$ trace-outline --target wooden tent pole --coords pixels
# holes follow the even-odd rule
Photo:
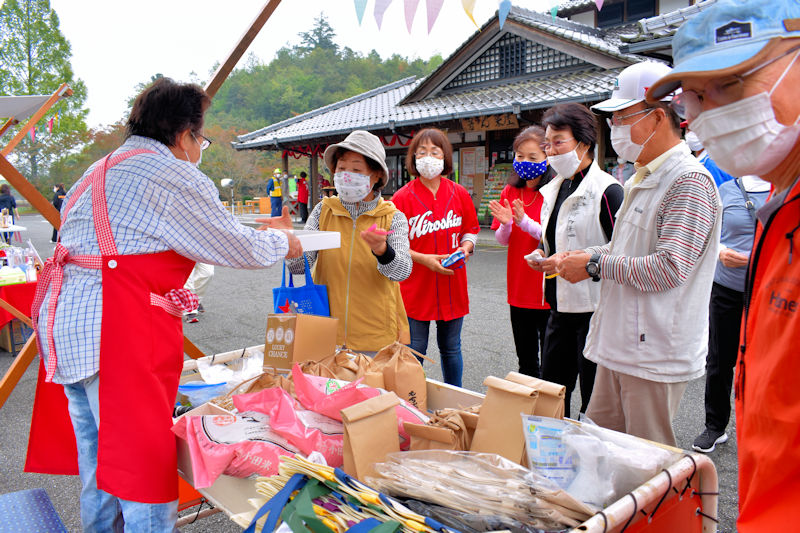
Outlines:
[[[40,108],[33,114],[25,125],[9,143],[0,151],[0,155],[6,157],[28,133],[29,131],[61,98],[71,96],[73,93],[72,89],[65,83],[60,86]]]
[[[43,215],[48,222],[56,228],[60,228],[60,217],[59,213],[48,199],[47,199],[12,165],[3,154],[0,154],[0,175],[4,177],[9,183],[16,190],[29,201],[32,206]]]
[[[4,404],[17,384],[20,380],[38,352],[36,341],[36,333],[34,332],[20,351],[5,375],[0,380],[0,409]]]
[[[282,0],[269,0],[262,10],[256,17],[248,29],[242,36],[239,41],[230,53],[226,61],[221,64],[208,83],[205,89],[206,93],[212,98],[214,97],[237,63],[280,3]]]
[[[10,127],[18,123],[18,122],[14,117],[10,117],[2,127],[0,127],[0,139]]]

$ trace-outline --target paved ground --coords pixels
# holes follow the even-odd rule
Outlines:
[[[491,234],[483,233],[477,254],[468,265],[472,313],[466,317],[463,330],[464,374],[464,387],[483,392],[482,380],[489,375],[501,376],[517,367],[505,297],[505,249],[490,246],[493,242]],[[198,324],[187,324],[184,331],[201,349],[210,354],[263,343],[267,313],[272,310],[271,289],[280,283],[280,268],[274,268],[261,271],[238,271],[219,267],[208,291],[206,303],[207,311]],[[80,531],[79,502],[80,483],[77,477],[50,476],[22,473],[36,376],[31,368],[26,374],[0,413],[0,493],[39,487],[45,488],[70,531]],[[737,499],[736,456],[734,429],[729,427],[730,441],[722,445],[711,455],[720,476],[720,531],[734,531]],[[684,397],[675,425],[680,447],[689,449],[693,439],[702,430],[704,381],[700,379],[690,384]],[[31,237],[44,257],[51,255],[54,246],[48,243],[51,229],[39,215],[24,217],[22,223],[30,229],[26,236]],[[185,527],[184,531],[204,531],[235,532],[240,530],[220,514]],[[11,353],[0,352],[0,372],[5,373],[12,361]],[[426,364],[430,376],[436,379],[442,378],[439,369]],[[439,360],[433,334],[428,355]],[[573,413],[578,411],[578,392],[573,397]]]

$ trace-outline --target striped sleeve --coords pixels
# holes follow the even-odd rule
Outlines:
[[[656,223],[657,239],[654,253],[640,257],[615,256],[604,254],[600,256],[601,278],[614,280],[618,283],[632,286],[644,292],[665,291],[682,285],[694,269],[710,243],[716,218],[720,215],[715,186],[708,176],[701,173],[689,173],[676,179],[667,192],[658,210]]]
[[[389,262],[385,264],[378,262],[377,268],[380,273],[392,281],[402,281],[406,279],[410,276],[413,265],[410,253],[410,246],[408,237],[409,227],[407,219],[405,215],[402,211],[398,210],[394,213],[391,225],[392,234],[387,237],[387,244],[394,250],[395,254],[394,258]]]

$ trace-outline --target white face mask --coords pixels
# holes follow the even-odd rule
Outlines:
[[[578,157],[577,152],[577,145],[576,148],[567,153],[547,157],[548,163],[558,175],[568,179],[572,177],[577,171],[583,157]],[[585,157],[586,152],[584,152]]]
[[[191,162],[190,157],[189,157],[187,152],[185,150],[184,152],[186,156],[186,161],[191,163],[195,166],[199,168],[200,165],[202,160],[202,151],[201,149],[200,155],[197,161],[193,163]]]
[[[763,92],[724,106],[700,113],[691,125],[691,129],[696,133],[709,155],[722,170],[734,176],[755,175],[762,176],[772,170],[785,159],[795,144],[800,133],[800,116],[790,127],[779,123],[775,117],[771,101],[771,96],[797,59],[798,53],[769,92]]]
[[[636,162],[644,147],[654,135],[656,130],[641,144],[634,143],[631,138],[631,127],[646,117],[654,110],[652,109],[632,124],[619,126],[612,125],[610,137],[612,146],[619,157],[631,162]]]
[[[418,172],[423,178],[432,179],[441,175],[444,167],[444,160],[431,156],[428,156],[416,159],[415,165]]]
[[[334,186],[338,192],[340,199],[346,202],[353,203],[361,201],[369,194],[372,189],[371,179],[369,175],[343,171],[334,173]]]

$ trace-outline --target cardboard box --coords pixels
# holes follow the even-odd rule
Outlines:
[[[337,248],[341,247],[341,233],[334,231],[293,230],[294,235],[299,239],[304,251],[312,251]]]
[[[313,315],[297,314],[268,314],[264,351],[264,367],[290,370],[293,364],[309,360],[320,360],[333,354],[336,346],[338,319]]]

